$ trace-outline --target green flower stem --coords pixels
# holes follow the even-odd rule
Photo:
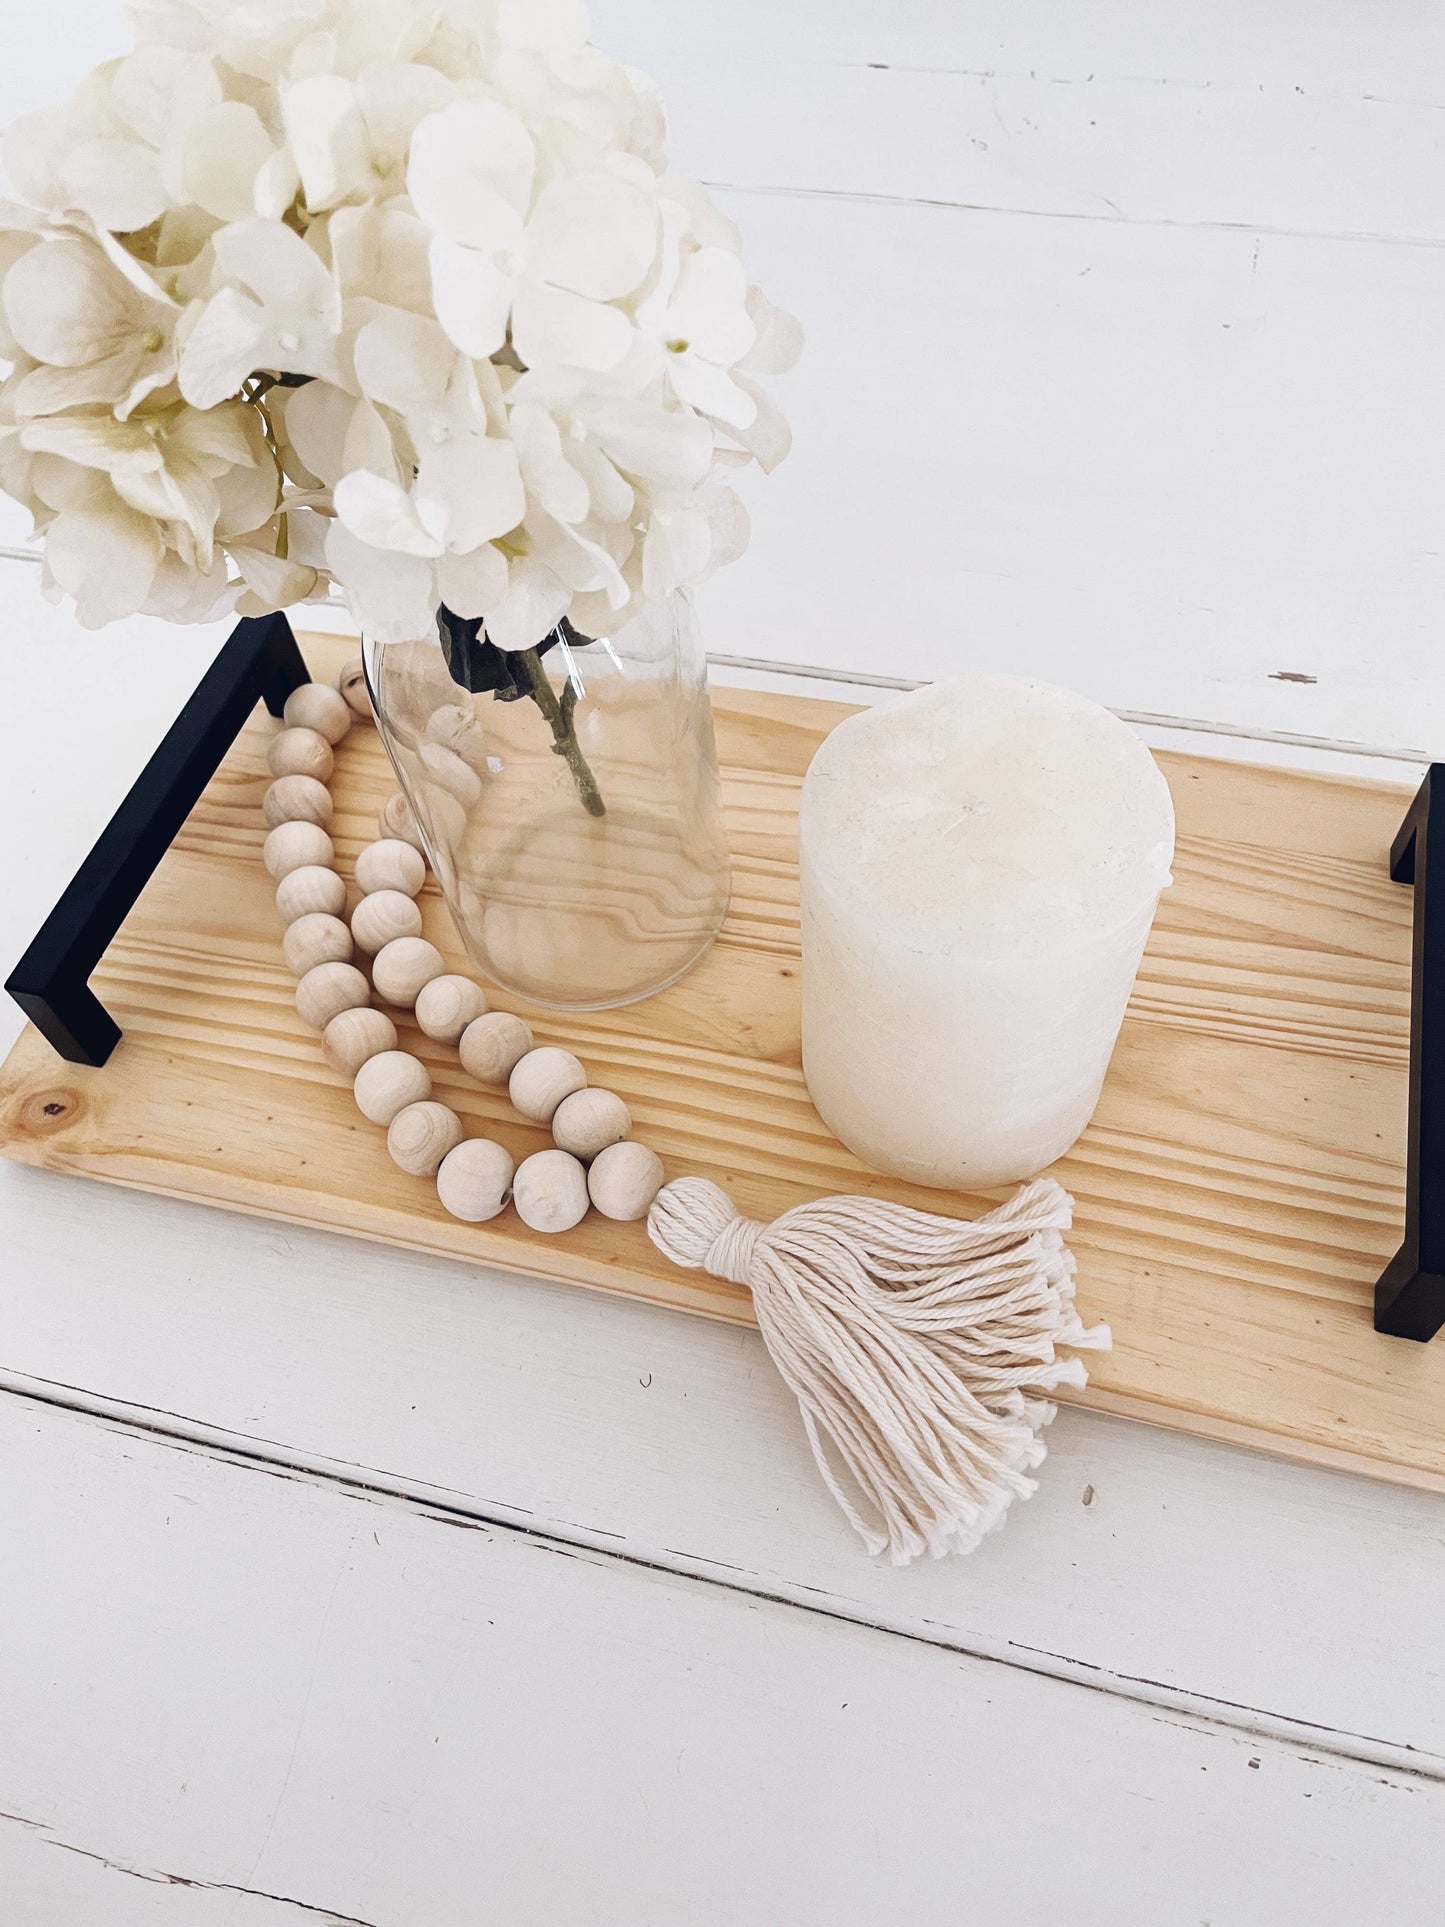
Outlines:
[[[564,758],[570,768],[582,802],[589,815],[599,819],[606,814],[606,808],[594,776],[586,760],[576,735],[574,718],[576,693],[570,679],[560,701],[550,684],[538,650],[518,651],[517,659],[527,673],[530,694],[550,726],[553,736],[553,751]]]

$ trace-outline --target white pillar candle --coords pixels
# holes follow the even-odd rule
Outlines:
[[[804,1071],[818,1112],[837,1136],[872,1167],[924,1184],[973,1189],[1022,1180],[1044,1169],[1073,1143],[1092,1117],[1174,850],[1174,816],[1169,789],[1144,744],[1111,713],[1071,692],[1013,677],[979,674],[936,685],[845,721],[820,748],[805,779],[801,812]]]

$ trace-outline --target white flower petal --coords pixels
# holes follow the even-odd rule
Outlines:
[[[615,368],[625,356],[635,333],[630,318],[618,309],[537,281],[521,281],[514,290],[511,331],[518,355],[529,368],[557,363],[600,372]]]
[[[434,633],[438,597],[432,563],[419,558],[382,553],[355,537],[339,520],[328,531],[326,551],[328,565],[364,635],[379,643],[411,641]]]
[[[64,511],[50,524],[45,543],[45,569],[56,584],[75,599],[77,620],[87,629],[96,629],[137,613],[148,598],[165,550],[161,535],[154,521],[116,502],[110,507]]]
[[[592,512],[605,521],[624,523],[631,519],[636,499],[634,491],[599,447],[589,439],[578,443],[568,441],[567,458],[580,472],[587,486]]]
[[[334,261],[343,292],[348,296],[364,293],[382,304],[423,313],[432,313],[432,274],[428,251],[431,236],[417,216],[402,205],[345,207],[334,212],[328,225]]]
[[[583,0],[502,0],[497,12],[497,33],[504,44],[518,50],[536,52],[560,58],[581,50],[587,43],[587,17]]]
[[[354,365],[361,390],[374,401],[404,415],[444,400],[458,352],[436,320],[398,310],[382,313],[362,327],[354,347]]]
[[[318,580],[317,570],[289,558],[283,558],[258,542],[231,541],[226,544],[226,550],[240,571],[249,593],[243,613],[258,614],[275,612],[306,599],[316,591]],[[258,531],[259,535],[274,537],[270,528]]]
[[[179,382],[182,396],[196,408],[207,409],[237,394],[246,378],[260,366],[268,337],[265,312],[259,304],[238,290],[226,287],[210,301],[186,339],[179,364]]]
[[[748,290],[748,310],[757,331],[757,341],[740,365],[747,372],[773,375],[787,373],[798,363],[804,344],[803,328],[796,318],[771,302],[759,287],[753,286]]]
[[[705,248],[683,259],[668,311],[667,326],[672,339],[685,341],[691,349],[709,361],[729,368],[744,357],[755,344],[757,331],[747,307],[748,284],[743,266],[737,255],[719,248]]]
[[[552,182],[539,197],[526,230],[525,253],[531,272],[559,286],[599,301],[612,301],[634,292],[652,270],[661,234],[656,207],[643,192],[608,174],[594,173]]]
[[[235,610],[238,585],[230,582],[224,556],[216,556],[209,571],[202,573],[188,566],[175,553],[167,553],[162,560],[141,613],[177,624],[193,624],[217,621]]]
[[[753,400],[756,410],[755,420],[745,428],[731,430],[733,438],[748,451],[766,473],[771,473],[791,450],[791,429],[781,411],[765,390],[748,376],[738,373],[733,379]]]
[[[329,269],[313,249],[289,227],[275,221],[248,218],[223,228],[212,238],[217,265],[223,276],[241,283],[278,317],[277,326],[292,326],[301,331],[338,331],[341,320],[341,300]]]
[[[447,554],[437,563],[437,586],[442,603],[456,615],[466,618],[486,617],[500,604],[506,595],[509,583],[507,559],[490,543],[466,554]]]
[[[588,484],[566,458],[557,424],[546,410],[535,404],[523,404],[513,408],[509,424],[528,492],[553,518],[571,525],[585,520],[591,505]]]
[[[193,119],[166,152],[166,178],[177,201],[193,203],[218,220],[230,222],[243,220],[254,213],[259,175],[274,158],[276,150],[253,106],[229,100]]]
[[[321,211],[351,196],[365,194],[370,184],[369,142],[357,92],[353,83],[335,74],[323,74],[282,89],[281,110],[285,135],[295,160],[307,206],[312,212]]]
[[[456,96],[455,84],[433,66],[411,64],[372,68],[362,73],[357,84],[358,100],[372,149],[381,160],[397,164],[406,158],[415,132],[422,120],[446,107]]]
[[[693,352],[671,354],[668,364],[669,379],[677,395],[691,407],[722,422],[732,429],[747,429],[757,416],[757,403],[723,368]]]
[[[23,350],[34,359],[60,367],[78,367],[127,347],[146,324],[142,305],[128,285],[114,275],[98,251],[83,241],[66,239],[28,249],[10,268],[3,283],[4,312],[10,331]]]
[[[13,122],[4,132],[0,153],[6,175],[23,196],[38,207],[58,212],[64,198],[59,182],[59,167],[82,136],[78,120],[70,107],[58,107],[29,114]]]
[[[689,488],[704,480],[712,460],[714,436],[707,424],[691,414],[664,410],[634,399],[617,399],[599,403],[588,412],[589,425],[609,457],[625,475],[640,478],[657,487]]]
[[[399,484],[401,471],[392,434],[380,412],[368,399],[363,398],[353,409],[344,444],[344,472],[364,470]]]
[[[418,214],[432,229],[456,242],[491,250],[516,246],[530,198],[535,160],[533,141],[522,121],[499,102],[481,97],[458,101],[421,121],[413,137],[407,179],[408,192]]]
[[[487,615],[487,637],[505,652],[533,648],[554,631],[571,604],[572,592],[549,567],[534,557],[525,557],[513,566],[506,599]]]
[[[419,523],[411,498],[393,481],[365,470],[358,470],[346,476],[335,486],[334,499],[338,519],[357,539],[376,549],[415,557],[434,558],[443,552],[444,544]]]
[[[448,548],[466,553],[517,528],[526,512],[526,499],[515,447],[509,442],[476,434],[460,435],[440,445],[422,450],[414,492],[415,511],[422,525]]]
[[[706,515],[711,535],[711,557],[708,565],[709,571],[729,565],[746,551],[750,538],[750,519],[744,503],[733,489],[716,477],[712,477],[699,490],[695,503]]]
[[[643,587],[647,597],[660,599],[701,579],[707,571],[712,552],[712,537],[708,519],[702,508],[690,506],[678,509],[655,508],[644,542]]]
[[[177,45],[147,45],[121,61],[114,72],[111,93],[112,106],[131,131],[154,148],[161,148],[182,122],[220,106],[224,95],[212,61],[200,53],[187,51]]]
[[[337,387],[322,381],[312,381],[298,389],[286,391],[283,415],[285,436],[307,470],[327,487],[333,487],[354,464],[346,460],[346,439],[358,407],[354,398]]]
[[[300,172],[289,146],[275,151],[260,169],[255,178],[253,208],[256,215],[267,220],[281,220],[292,206],[300,189]]]
[[[153,149],[134,139],[123,137],[100,137],[83,142],[64,157],[58,169],[58,182],[66,204],[87,213],[102,226],[115,232],[131,232],[148,226],[164,212],[169,198],[162,181],[159,160]]]
[[[437,318],[453,343],[472,358],[487,359],[505,344],[513,291],[511,281],[486,254],[438,235],[430,245],[430,270],[433,301]]]

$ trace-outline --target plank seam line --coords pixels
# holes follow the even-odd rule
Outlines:
[[[711,192],[763,198],[812,200],[846,204],[962,212],[1011,219],[1070,222],[1181,232],[1211,232],[1347,245],[1361,244],[1437,250],[1445,246],[1445,238],[1422,235],[1394,235],[1366,230],[1318,230],[1277,224],[1204,218],[1191,220],[1161,216],[1131,216],[1116,212],[1018,207],[987,203],[976,203],[944,197],[907,195],[868,190],[791,185],[749,184],[707,179],[705,184]]]
[[[1177,730],[1238,740],[1369,757],[1390,761],[1429,764],[1433,759],[1430,752],[1413,748],[1394,748],[1350,740],[1151,712],[1115,708],[1112,713],[1134,726]],[[874,675],[863,672],[755,658],[719,652],[707,652],[708,665],[739,671],[906,693],[927,686],[927,682]],[[38,566],[43,558],[36,549],[0,544],[0,558]]]
[[[1231,739],[1375,758],[1388,761],[1427,764],[1434,760],[1430,752],[1416,748],[1394,747],[1226,722],[1108,706],[1117,717],[1135,726],[1174,730]],[[857,671],[711,652],[706,657],[710,666],[744,672],[810,680],[907,694],[928,686],[928,681],[896,678]]]
[[[664,1558],[598,1540],[619,1536],[569,1524],[530,1525],[512,1509],[482,1510],[483,1501],[461,1504],[423,1497],[403,1480],[370,1467],[344,1468],[301,1456],[274,1458],[251,1442],[156,1407],[125,1404],[55,1381],[0,1372],[0,1395],[66,1412],[118,1433],[141,1433],[172,1449],[214,1459],[288,1481],[325,1485],[371,1503],[384,1503],[456,1529],[505,1532],[556,1556],[592,1555],[595,1560],[713,1587],[750,1601],[780,1605],[840,1624],[905,1640],[985,1664],[996,1665],[1178,1716],[1241,1740],[1266,1741],[1381,1768],[1406,1778],[1445,1785],[1445,1757],[1403,1742],[1322,1725],[1214,1695],[1186,1690],[1010,1640],[999,1645],[967,1640],[954,1629],[926,1619],[912,1625],[878,1620],[875,1607],[804,1584],[789,1589],[707,1556],[663,1547]]]
[[[239,1896],[263,1898],[305,1914],[317,1916],[332,1927],[378,1927],[372,1923],[334,1909],[248,1886],[222,1881],[213,1881],[158,1869],[143,1869],[61,1838],[48,1823],[21,1814],[0,1810],[0,1821],[15,1824],[37,1834],[46,1845],[94,1862],[108,1870],[151,1884],[172,1886],[199,1891],[230,1892]]]

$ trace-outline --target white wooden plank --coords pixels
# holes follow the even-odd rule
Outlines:
[[[1167,1923],[1425,1918],[1445,1871],[1445,1789],[1416,1778],[1306,1754],[810,1615],[508,1531],[459,1530],[445,1517],[284,1478],[7,1398],[0,1402],[4,1745],[0,1750],[0,1804],[86,1851],[179,1878],[292,1897],[320,1915],[390,1927],[486,1918],[514,1926],[640,1927],[787,1920],[791,1927],[871,1927],[884,1919],[953,1925],[959,1918]]]
[[[868,1560],[820,1485],[793,1406],[756,1335],[626,1303],[9,1167],[0,1171],[0,1218],[9,1228],[0,1382],[97,1408],[499,1520],[1022,1666],[1363,1756],[1445,1774],[1445,1692],[1434,1608],[1445,1582],[1445,1505],[1437,1498],[1296,1467],[1087,1415],[1064,1413],[1053,1427],[1041,1491],[969,1560],[895,1570]]]
[[[82,1844],[61,1839],[42,1823],[0,1812],[0,1890],[8,1927],[318,1927],[345,1927],[344,1916],[280,1898],[244,1892],[229,1884],[214,1884],[100,1855]]]
[[[1048,1],[1022,8],[1008,0],[891,0],[886,8],[865,0],[804,0],[783,8],[768,0],[735,0],[732,5],[679,8],[663,0],[591,0],[596,37],[643,59],[664,51],[724,59],[742,51],[769,60],[1049,75],[1062,83],[1125,76],[1244,89],[1319,90],[1335,97],[1399,96],[1407,100],[1445,101],[1445,20],[1428,6],[1382,8],[1368,0],[1331,0],[1324,8],[1298,5],[1294,0],[1224,0],[1205,9],[1181,4],[1140,7],[1131,0]]]

